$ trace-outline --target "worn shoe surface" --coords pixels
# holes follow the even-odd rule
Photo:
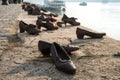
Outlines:
[[[76,30],[76,34],[78,39],[83,39],[85,35],[90,36],[92,38],[103,38],[104,35],[105,37],[106,33],[98,33],[89,31],[84,29],[78,28]]]
[[[26,22],[20,21],[19,24],[20,33],[21,33],[25,32],[28,27],[28,24],[24,23]]]
[[[48,30],[57,30],[59,28],[53,25],[53,24],[48,21],[45,22],[47,23],[42,23],[42,27],[46,28]]]
[[[7,0],[2,0],[2,5],[8,5],[8,4]]]
[[[72,61],[71,62],[71,58],[67,53],[63,47],[62,47],[58,44],[54,42],[51,47],[51,51],[50,49],[51,53],[52,59],[55,64],[56,68],[61,71],[71,74],[75,74],[76,70],[76,68]]]
[[[76,21],[77,18],[72,17],[70,18],[66,15],[64,14],[62,18],[62,20],[65,24],[66,25],[68,23],[72,25],[73,26],[79,26],[80,24],[81,23]]]
[[[48,42],[42,41],[40,40],[38,43],[38,47],[39,51],[41,51],[43,56],[46,57],[50,57],[50,49],[52,44]],[[66,46],[62,46],[66,51],[70,56],[72,54],[70,53],[79,49],[79,47],[73,47],[68,45]]]
[[[36,26],[32,24],[29,24],[28,28],[26,30],[27,33],[31,35],[38,35],[41,31],[35,28]]]

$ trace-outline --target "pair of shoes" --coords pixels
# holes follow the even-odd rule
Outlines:
[[[47,42],[41,41],[38,42],[38,47],[41,52],[46,56],[50,56],[50,52],[51,53],[51,57],[57,69],[67,73],[70,74],[75,74],[76,70],[76,68],[72,61],[71,62],[71,58],[67,52],[65,48],[66,47],[61,46],[57,43],[56,42],[52,43],[52,44]]]
[[[78,39],[83,39],[85,35],[90,36],[92,38],[103,38],[104,35],[105,37],[106,33],[98,33],[89,31],[84,29],[78,28],[76,30],[76,34]]]
[[[31,24],[29,24],[29,25],[22,21],[19,22],[20,33],[22,33],[26,31],[28,34],[33,35],[37,35],[41,32],[38,30],[37,30],[35,25]]]
[[[57,30],[58,28],[58,27],[53,25],[53,24],[49,19],[45,19],[41,17],[38,17],[38,18],[36,22],[37,27],[38,27],[40,30],[42,26],[43,27],[47,29],[48,30]],[[44,22],[43,23],[43,21],[44,21]]]
[[[73,26],[79,26],[80,24],[81,23],[76,21],[77,18],[72,17],[70,18],[66,15],[64,14],[62,18],[62,20],[65,24],[66,25],[68,23],[72,25]]]
[[[43,56],[46,57],[50,57],[50,49],[52,45],[52,43],[50,43],[43,41],[40,40],[38,43],[38,47],[39,51],[41,51]],[[70,56],[72,54],[70,53],[79,49],[79,47],[72,46],[66,45],[67,46],[62,46],[67,52]]]

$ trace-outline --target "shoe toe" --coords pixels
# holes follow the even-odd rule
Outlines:
[[[60,66],[57,67],[56,65],[56,67],[60,70],[69,74],[75,74],[76,73],[76,69],[75,65],[71,62],[68,61],[68,62],[61,63]]]

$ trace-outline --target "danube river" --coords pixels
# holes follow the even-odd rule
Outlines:
[[[106,3],[98,2],[89,2],[88,1],[87,6],[80,6],[79,3],[81,2],[66,2],[66,10],[67,11],[63,12],[58,11],[59,13],[64,14],[64,13],[71,17],[75,17],[79,19],[77,20],[81,22],[81,25],[83,25],[87,27],[97,31],[100,32],[106,32],[108,36],[109,36],[117,40],[120,40],[120,2],[115,3],[115,2]],[[26,0],[31,2],[34,3],[38,4],[42,4],[44,3],[39,1],[41,0],[34,0],[36,1],[30,0],[32,1],[28,0]],[[53,11],[56,13],[57,13],[57,11]]]

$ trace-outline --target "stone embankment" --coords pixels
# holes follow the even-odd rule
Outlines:
[[[20,19],[28,23],[32,23],[34,24],[37,18],[37,16],[28,16],[26,12],[22,11],[21,8],[20,4],[11,4],[7,6],[4,6],[0,5],[0,80],[120,80],[120,57],[116,57],[112,56],[120,52],[120,41],[115,40],[106,36],[102,39],[77,39],[75,32],[77,27],[83,28],[87,28],[83,26],[80,26],[70,27],[64,28],[66,27],[57,29],[59,30],[51,31],[43,31],[37,36],[28,35],[27,33],[19,33],[18,23]],[[61,44],[70,44],[75,46],[79,46],[81,48],[77,51],[72,53],[73,54],[71,57],[77,69],[77,71],[75,75],[69,75],[57,70],[54,65],[54,64],[51,60],[51,58],[44,58],[38,49],[37,45],[39,40],[42,40],[50,42],[57,42]]]

